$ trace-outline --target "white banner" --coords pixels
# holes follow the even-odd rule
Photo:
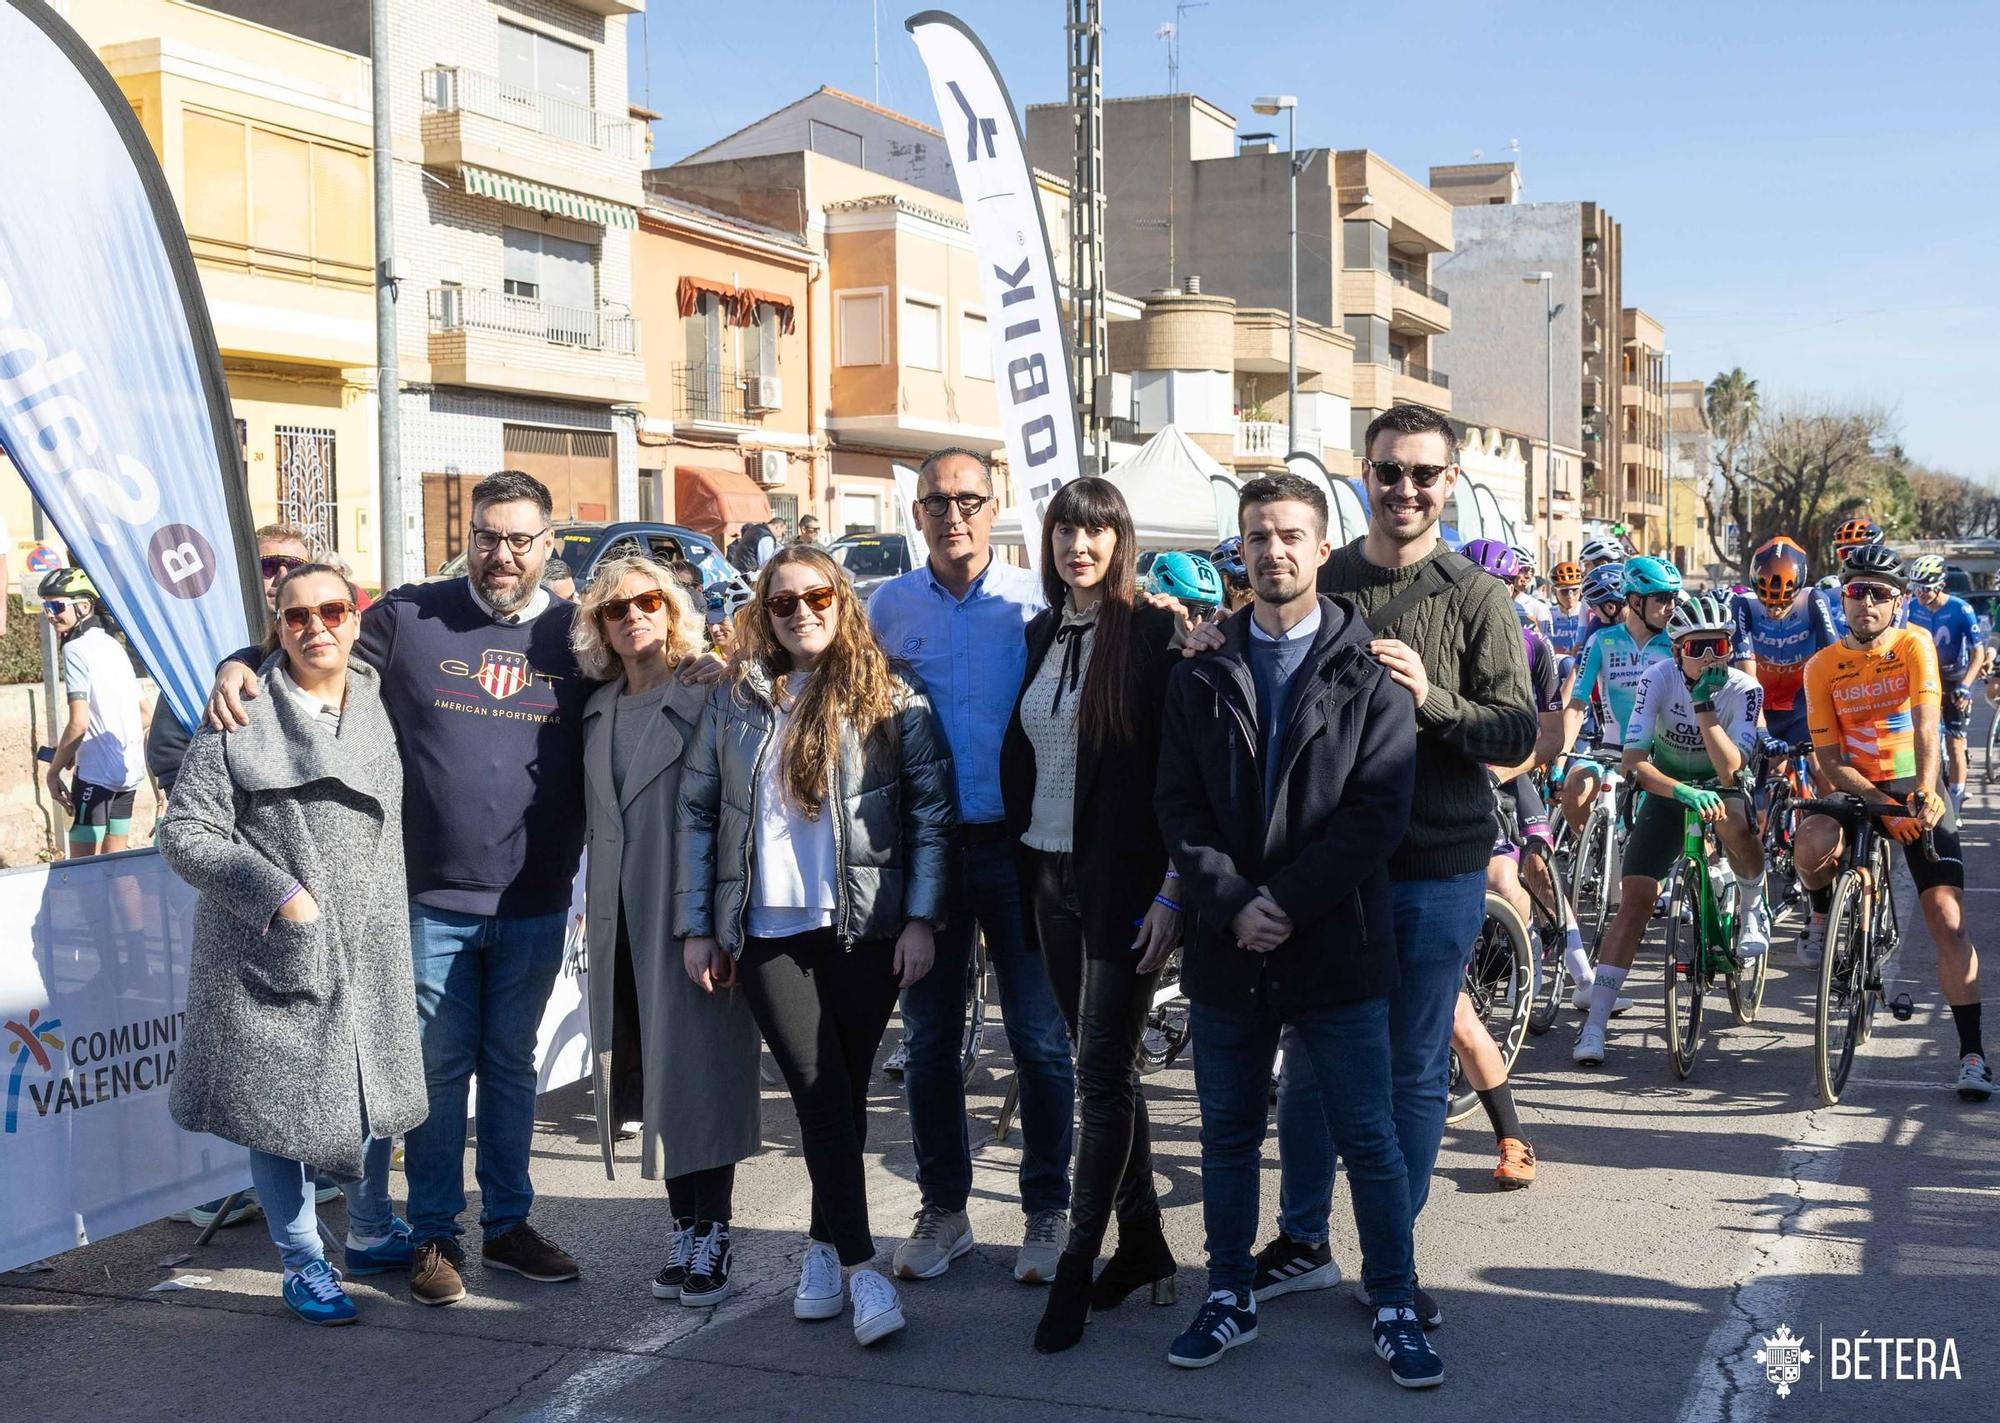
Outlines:
[[[178,1129],[168,1112],[168,1091],[181,1039],[195,895],[151,849],[0,873],[0,1188],[0,1272],[248,1188],[248,1154],[240,1146]],[[580,926],[573,917],[569,953],[543,1018],[537,1046],[543,1091],[581,1080],[588,1062]]]
[[[925,11],[905,21],[925,62],[977,256],[987,309],[1000,411],[1030,565],[1039,563],[1042,513],[1058,487],[1079,475],[1080,428],[1053,259],[1016,112],[986,48],[959,19],[942,11]]]
[[[928,545],[915,511],[920,479],[919,473],[897,462],[891,467],[898,498],[902,503],[901,522],[905,526],[912,569],[919,567],[928,562]]]

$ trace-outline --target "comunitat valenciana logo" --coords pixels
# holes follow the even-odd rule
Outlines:
[[[25,1021],[8,1020],[0,1030],[13,1061],[9,1074],[4,1124],[4,1133],[11,1134],[17,1130],[19,1096],[24,1076],[31,1065],[40,1075],[56,1071],[65,1043],[57,1031],[62,1025],[60,1018],[43,1019],[38,1008],[29,1012]]]
[[[24,1021],[6,1020],[0,1027],[0,1039],[13,1059],[7,1082],[4,1135],[19,1131],[23,1088],[34,1120],[77,1111],[165,1087],[174,1075],[183,1011],[60,1034],[61,1018],[43,1018],[39,1010],[31,1010]]]
[[[1890,1382],[1961,1382],[1962,1376],[1955,1338],[1928,1336],[1875,1336],[1868,1330],[1857,1336],[1821,1335],[1822,1350],[1806,1347],[1806,1341],[1794,1335],[1788,1325],[1780,1325],[1775,1334],[1764,1338],[1753,1356],[1780,1398],[1788,1398],[1809,1367],[1816,1366],[1815,1383],[1820,1391],[1833,1384]]]

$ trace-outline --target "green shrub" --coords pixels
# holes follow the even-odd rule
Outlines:
[[[7,631],[0,639],[0,685],[39,683],[42,678],[40,635],[41,614],[39,602],[30,609],[19,594],[7,594]]]

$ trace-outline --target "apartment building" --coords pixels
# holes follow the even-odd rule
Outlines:
[[[464,548],[470,487],[494,468],[513,467],[533,473],[551,489],[557,520],[598,521],[636,512],[638,505],[638,407],[648,395],[631,271],[646,152],[644,124],[627,109],[627,20],[645,10],[642,0],[388,0],[390,7],[391,103],[396,155],[393,198],[399,297],[400,429],[409,577],[433,570]]]
[[[1454,412],[1472,423],[1531,433],[1555,445],[1558,512],[1568,490],[1587,521],[1628,522],[1624,492],[1620,390],[1611,383],[1623,359],[1622,227],[1593,202],[1522,203],[1518,168],[1511,162],[1432,167],[1431,188],[1451,206],[1454,251],[1434,265],[1451,293],[1452,325],[1433,344],[1453,374]],[[1583,452],[1573,479],[1564,451]],[[1536,499],[1546,500],[1545,485],[1537,483]]]
[[[1407,399],[1449,411],[1455,398],[1435,345],[1453,322],[1449,296],[1433,279],[1434,266],[1453,246],[1450,204],[1370,150],[1319,150],[1299,176],[1298,311],[1302,322],[1348,338],[1350,377],[1345,389],[1309,392],[1346,399],[1345,411],[1322,399],[1301,415],[1301,428],[1318,429],[1326,459],[1350,467],[1367,422],[1390,404]],[[1130,292],[1185,291],[1230,298],[1243,310],[1289,311],[1289,157],[1270,134],[1239,134],[1234,116],[1198,95],[1177,94],[1112,100],[1105,104],[1105,157],[1110,180],[1107,219],[1107,282],[1113,289]],[[1027,112],[1028,153],[1038,166],[1067,171],[1073,133],[1066,104],[1032,105]],[[1285,423],[1283,387],[1256,412]]]
[[[282,518],[306,528],[320,547],[341,553],[365,583],[378,582],[377,488],[374,453],[373,334],[369,69],[348,33],[330,32],[326,43],[223,12],[247,5],[198,6],[177,0],[69,0],[65,16],[98,54],[132,106],[165,173],[187,231],[221,351],[253,516],[260,523]],[[0,510],[13,537],[25,542],[32,523],[27,486],[10,470],[0,486]]]
[[[1687,571],[1715,565],[1711,574],[1719,576],[1719,553],[1710,536],[1708,493],[1712,477],[1711,434],[1706,411],[1705,384],[1698,380],[1668,382],[1665,391],[1666,423],[1666,465],[1669,541],[1676,562]]]
[[[1622,463],[1622,519],[1636,548],[1655,553],[1666,551],[1672,541],[1666,525],[1666,464],[1665,335],[1660,323],[1640,308],[1627,307],[1621,311],[1620,410],[1620,455]]]

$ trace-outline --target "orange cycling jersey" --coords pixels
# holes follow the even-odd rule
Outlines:
[[[1934,644],[1919,629],[1891,628],[1869,650],[1856,650],[1838,643],[1812,656],[1804,674],[1811,739],[1818,750],[1834,752],[1868,780],[1879,785],[1916,776],[1915,710],[1918,705],[1940,706],[1941,682]]]

